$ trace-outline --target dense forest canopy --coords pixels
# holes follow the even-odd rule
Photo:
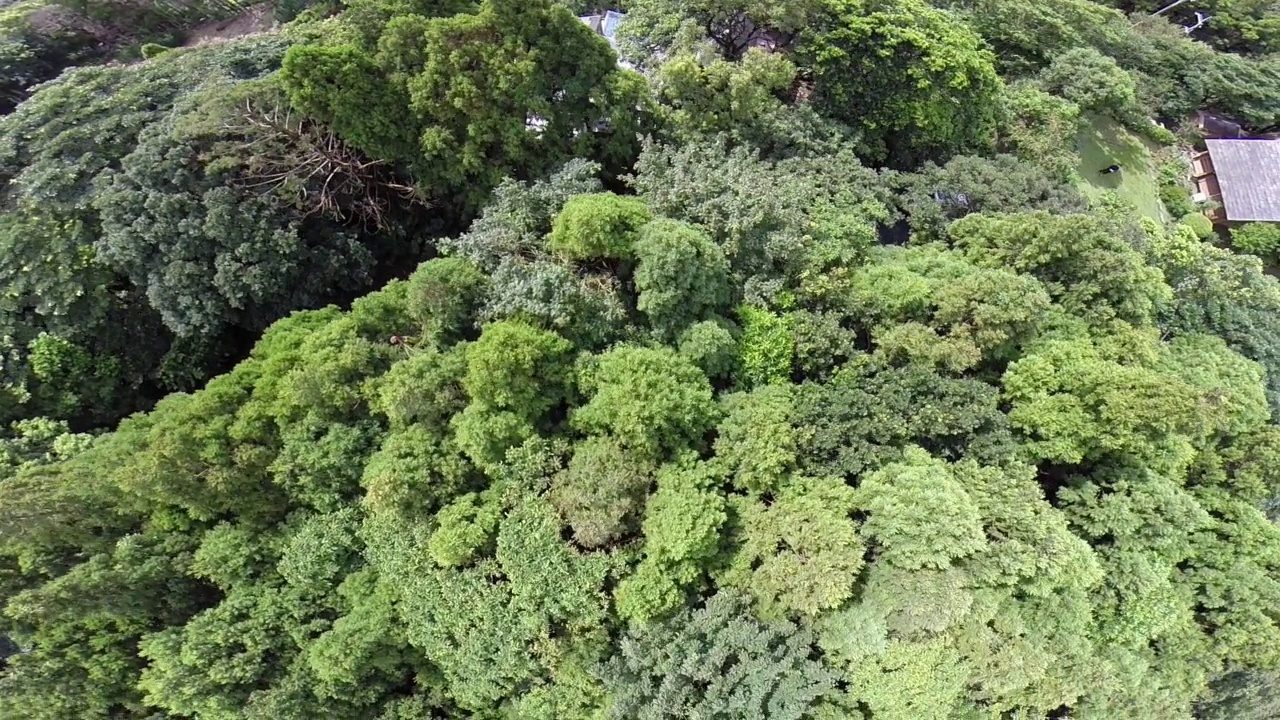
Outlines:
[[[1181,8],[1081,0],[634,0],[608,8],[547,0],[355,0],[275,3],[275,25],[234,37],[187,43],[197,25],[267,12],[223,2],[22,1],[0,10],[0,718],[137,720],[522,718],[916,720],[1266,720],[1280,711],[1280,229],[1256,223],[1218,234],[1186,187],[1196,111],[1223,113],[1258,135],[1280,125],[1280,14],[1272,0],[1210,0]],[[1099,189],[1089,143],[1105,131],[1129,139],[1151,166],[1118,168],[1123,183]],[[577,15],[625,10],[617,35],[607,40]]]

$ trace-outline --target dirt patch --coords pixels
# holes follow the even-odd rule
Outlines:
[[[274,13],[274,3],[268,2],[253,6],[234,16],[223,20],[206,22],[196,26],[189,31],[187,39],[183,42],[183,46],[187,47],[232,39],[242,36],[271,30],[276,23]]]

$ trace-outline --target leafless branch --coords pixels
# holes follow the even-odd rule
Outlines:
[[[410,204],[430,204],[415,188],[401,181],[387,163],[369,158],[345,143],[331,131],[307,120],[295,118],[290,108],[277,102],[263,107],[247,98],[241,110],[223,123],[225,129],[245,139],[239,149],[253,148],[254,152],[245,158],[240,187],[267,192],[284,202],[289,202],[306,216],[320,214],[342,222],[357,222],[377,228],[385,228],[393,197]]]

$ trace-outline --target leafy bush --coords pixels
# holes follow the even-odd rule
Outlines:
[[[975,33],[949,13],[916,0],[899,0],[877,5],[873,11],[851,4],[831,4],[831,15],[813,31],[805,33],[798,49],[801,62],[812,69],[817,107],[828,116],[860,128],[873,160],[907,170],[928,159],[944,160],[953,155],[987,150],[994,143],[1001,82],[994,69],[995,59]]]
[[[1130,122],[1138,111],[1135,76],[1118,65],[1116,61],[1092,48],[1078,48],[1054,57],[1053,62],[1040,74],[1040,81],[1048,91],[1057,94],[1075,104],[1083,111],[1107,115],[1126,125],[1141,125]]]
[[[737,311],[743,326],[740,366],[742,384],[748,388],[771,384],[785,383],[791,376],[795,342],[789,317],[777,315],[763,308],[745,305]]]
[[[1159,198],[1171,216],[1176,217],[1183,217],[1196,213],[1196,208],[1191,199],[1191,191],[1179,184],[1175,185],[1160,185],[1158,192]]]
[[[627,260],[633,257],[633,249],[639,229],[652,219],[652,214],[641,200],[622,197],[608,193],[575,196],[568,201],[553,221],[552,231],[547,240],[547,247],[551,252],[569,259],[583,261],[597,259]]]
[[[1207,240],[1214,236],[1214,229],[1212,221],[1202,213],[1192,213],[1181,218],[1180,223],[1190,228],[1200,240]]]
[[[1236,250],[1267,258],[1274,258],[1280,250],[1280,224],[1255,222],[1231,228],[1230,232],[1231,244]]]
[[[151,59],[171,49],[171,48],[165,46],[157,43],[146,43],[140,46],[139,51],[141,55],[144,59]]]
[[[1141,134],[1154,142],[1164,146],[1173,146],[1178,142],[1178,138],[1175,133],[1162,125],[1152,122],[1142,122],[1135,129]]]

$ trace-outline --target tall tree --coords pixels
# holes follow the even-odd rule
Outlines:
[[[923,161],[989,149],[993,145],[1001,82],[994,69],[994,57],[968,27],[955,21],[949,13],[912,0],[867,4],[831,2],[817,30],[807,33],[799,47],[802,63],[812,68],[816,101],[825,113],[860,128],[867,155],[876,162],[903,169],[915,167]]]

